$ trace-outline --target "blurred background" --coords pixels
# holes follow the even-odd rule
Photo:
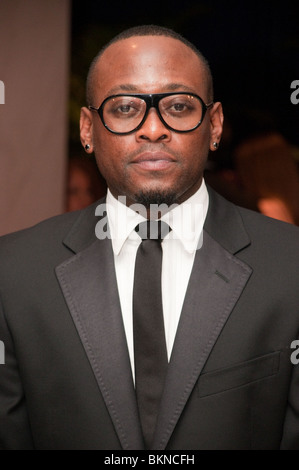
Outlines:
[[[152,1],[147,5],[137,1],[53,0],[0,0],[0,80],[5,84],[5,103],[0,105],[0,234],[7,233],[33,224],[47,217],[86,206],[103,195],[106,189],[105,182],[97,170],[94,160],[85,153],[80,144],[78,123],[81,106],[85,106],[85,82],[89,64],[102,45],[122,30],[135,25],[153,23],[173,28],[195,44],[208,59],[214,77],[215,99],[223,103],[225,118],[224,133],[219,150],[210,154],[205,174],[206,181],[224,196],[236,203],[290,223],[299,224],[299,105],[291,102],[291,95],[299,98],[291,84],[299,78],[299,51],[298,4],[288,1],[269,2],[204,0],[166,1]]]

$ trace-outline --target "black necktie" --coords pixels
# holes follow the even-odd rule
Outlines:
[[[135,386],[139,412],[146,448],[150,449],[155,429],[168,361],[165,337],[162,301],[161,281],[162,253],[161,241],[170,230],[168,225],[161,221],[155,222],[148,221],[140,224],[135,229],[142,239],[136,255],[133,296],[133,322],[134,344],[135,378]]]

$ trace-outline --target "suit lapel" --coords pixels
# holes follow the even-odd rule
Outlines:
[[[229,217],[225,220],[225,224],[231,223],[228,240],[220,227],[213,227],[214,219],[210,214],[207,219],[206,227],[215,234],[217,238],[221,238],[221,244],[204,230],[202,248],[196,252],[193,269],[191,274],[169,365],[154,442],[153,449],[161,450],[165,448],[198,378],[221,331],[240,296],[252,272],[251,268],[222,246],[226,245],[236,252],[248,245],[249,240],[240,220],[240,215],[232,214],[233,206],[223,204],[221,217]],[[238,231],[234,231],[238,225]]]
[[[123,449],[142,449],[142,441],[130,364],[122,318],[114,267],[113,254],[110,240],[106,238],[105,240],[96,240],[89,246],[56,268],[56,273],[68,306],[100,389],[113,422]],[[78,245],[78,237],[68,235],[68,244],[72,238],[72,245]]]

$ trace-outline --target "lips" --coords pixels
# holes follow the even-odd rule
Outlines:
[[[141,169],[155,171],[160,171],[169,168],[174,162],[175,164],[175,159],[169,154],[165,152],[145,152],[138,155],[131,163],[137,166]]]

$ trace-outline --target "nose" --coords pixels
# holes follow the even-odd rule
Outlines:
[[[145,140],[153,142],[164,141],[169,141],[171,138],[171,132],[164,124],[161,120],[155,108],[151,108],[148,113],[146,119],[143,124],[136,132],[136,141],[143,141]]]

